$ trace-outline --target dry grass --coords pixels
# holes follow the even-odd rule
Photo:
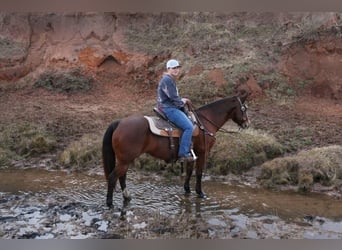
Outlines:
[[[38,125],[27,123],[23,123],[21,124],[17,124],[10,127],[5,127],[0,134],[0,166],[4,165],[14,159],[25,158],[39,155],[51,152],[54,150],[57,144],[56,139],[50,134],[48,134],[45,128]]]
[[[78,70],[74,70],[70,71],[63,72],[63,71],[58,72],[48,71],[41,74],[38,80],[34,84],[35,87],[39,87],[60,92],[85,92],[91,89],[92,85],[93,79],[85,76]]]
[[[277,142],[275,138],[261,131],[249,129],[236,134],[220,134],[217,138],[216,143],[213,148],[209,160],[209,164],[210,172],[217,174],[240,173],[249,169],[254,166],[259,165],[282,154],[283,154],[283,148],[281,144]]]
[[[342,178],[342,167],[341,163],[342,159],[342,147],[337,145],[301,151],[297,155],[278,158],[263,164],[261,166],[262,171],[259,179],[262,184],[267,187],[275,187],[279,185],[297,185],[299,190],[306,191],[310,189],[314,183],[319,183],[328,186],[334,185],[335,182],[339,182]]]
[[[58,158],[58,162],[65,167],[76,171],[80,171],[91,168],[96,168],[94,167],[102,164],[100,162],[101,158],[101,137],[97,134],[85,134],[78,140],[73,142],[60,154]]]

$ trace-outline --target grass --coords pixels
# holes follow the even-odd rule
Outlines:
[[[55,138],[50,134],[46,130],[44,127],[35,124],[27,123],[23,123],[10,127],[5,127],[0,134],[0,166],[5,164],[9,162],[14,159],[26,158],[43,154],[51,152],[55,149],[57,143]]]
[[[2,36],[0,36],[0,59],[4,59],[20,57],[24,57],[27,52],[27,49],[25,45],[16,41],[14,41]]]
[[[58,163],[62,165],[66,168],[76,171],[81,171],[101,165],[101,146],[102,140],[101,142],[102,137],[97,134],[85,134],[78,140],[73,142],[59,155],[58,159]]]
[[[11,159],[14,159],[15,157],[15,156],[14,152],[13,152],[8,149],[4,148],[1,145],[0,148],[0,169],[3,168],[8,167],[6,166],[10,163]]]
[[[93,79],[83,75],[79,70],[74,70],[70,71],[63,72],[63,71],[56,72],[50,71],[44,72],[34,84],[35,87],[45,88],[46,89],[59,92],[73,93],[76,92],[85,92],[91,90],[92,86]]]
[[[247,77],[253,75],[261,87],[268,86],[265,91],[269,98],[277,102],[281,105],[285,105],[292,101],[298,92],[312,84],[311,79],[297,79],[296,83],[291,83],[287,77],[280,72],[278,63],[282,60],[283,52],[292,45],[313,40],[317,41],[326,35],[332,35],[340,37],[342,33],[340,14],[336,13],[337,21],[336,25],[324,27],[323,23],[328,19],[322,18],[319,13],[301,13],[285,15],[283,21],[271,13],[236,13],[226,14],[194,12],[190,13],[170,13],[152,14],[148,16],[149,22],[140,20],[141,16],[132,16],[130,27],[125,33],[126,42],[131,49],[141,51],[152,55],[169,54],[183,62],[183,69],[185,73],[194,65],[201,65],[205,71],[196,77],[184,75],[183,84],[198,88],[184,91],[185,94],[199,100],[205,100],[218,93],[230,94],[234,86]],[[227,84],[224,88],[218,89],[205,78],[207,71],[214,68],[220,68],[224,73]],[[157,69],[154,65],[150,70]]]
[[[184,79],[179,82],[179,87],[181,96],[185,96],[190,97],[190,98],[194,105],[198,107],[210,102],[219,96],[223,97],[226,93],[224,89],[225,88],[215,86],[214,84],[208,81],[204,80],[202,75],[195,75],[197,76],[188,77]]]
[[[340,183],[342,179],[342,168],[341,164],[342,156],[342,146],[334,145],[320,148],[316,148],[309,150],[304,150],[293,156],[281,157],[265,163],[261,165],[261,173],[259,177],[260,183],[266,187],[274,188],[280,185],[295,185],[301,191],[306,191],[310,190],[314,183],[319,183],[326,186],[331,186]]]
[[[248,170],[253,167],[261,164],[267,161],[283,154],[284,150],[282,145],[277,142],[275,138],[261,131],[250,129],[240,133],[234,134],[219,134],[210,155],[208,165],[209,171],[214,174],[221,174],[225,175],[231,173],[240,173]]]

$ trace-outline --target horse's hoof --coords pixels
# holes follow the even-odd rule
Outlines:
[[[185,191],[184,196],[188,197],[192,194],[191,193],[190,191]]]
[[[129,204],[131,199],[124,199],[123,202],[123,208],[127,207]]]
[[[122,209],[120,212],[120,219],[124,219],[127,213],[126,210]]]
[[[128,196],[130,197],[127,197],[123,196],[124,201],[127,202],[131,201],[132,199],[132,197]]]
[[[113,203],[112,202],[108,202],[106,203],[108,208],[113,208]]]
[[[206,198],[207,196],[202,192],[197,194],[197,198]]]
[[[126,202],[131,200],[132,199],[130,193],[127,189],[126,187],[123,191],[123,197],[125,202],[126,200]]]

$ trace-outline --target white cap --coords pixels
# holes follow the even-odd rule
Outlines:
[[[174,59],[172,59],[168,61],[166,65],[167,70],[168,69],[171,68],[180,67],[180,65],[178,61]]]

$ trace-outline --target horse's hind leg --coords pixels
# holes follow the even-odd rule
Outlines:
[[[127,174],[125,173],[124,175],[119,178],[119,182],[120,182],[121,189],[123,193],[124,202],[127,202],[131,200],[131,197],[129,192],[126,187],[126,178]]]
[[[115,175],[114,169],[109,175],[108,178],[108,183],[107,196],[106,203],[108,207],[112,207],[113,205],[113,192],[116,185],[117,177]]]

